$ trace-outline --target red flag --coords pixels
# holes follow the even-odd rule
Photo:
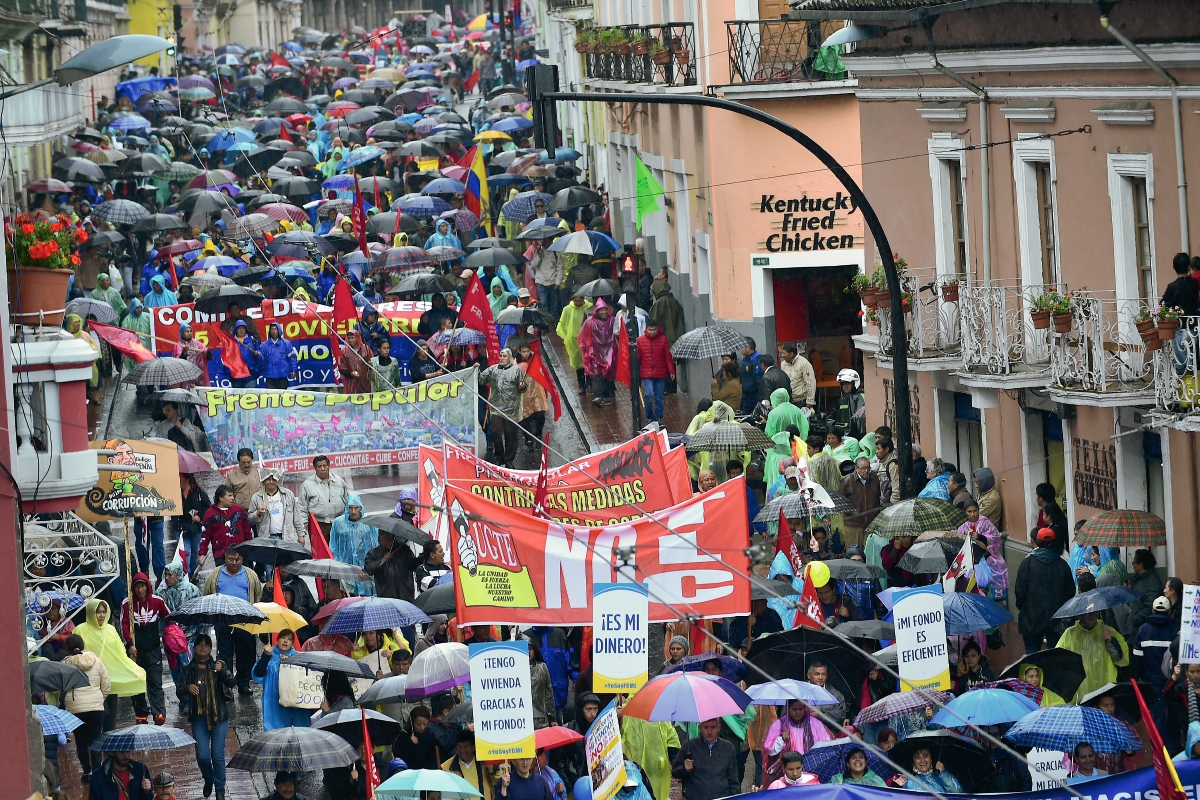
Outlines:
[[[250,378],[250,372],[241,355],[239,345],[233,337],[218,326],[213,326],[211,329],[214,340],[221,350],[221,359],[229,370],[232,378],[239,379]]]
[[[349,322],[357,319],[357,309],[354,303],[353,292],[347,280],[340,276],[335,284],[333,301],[332,328],[330,332],[330,343],[332,362],[335,381],[340,386],[342,382],[337,367],[340,356],[340,335],[344,334],[349,328]]]
[[[355,194],[354,205],[351,211],[351,217],[356,237],[363,255],[370,261],[371,255],[368,247],[366,235],[366,216],[358,177],[356,173],[355,178]]]
[[[281,577],[280,569],[273,569],[273,602],[284,608],[288,608],[281,583]],[[277,645],[278,639],[278,633],[272,633],[272,643]]]
[[[90,330],[110,345],[120,353],[139,363],[152,360],[158,356],[143,345],[139,336],[134,332],[115,326],[92,321],[89,325]]]
[[[539,473],[533,501],[533,512],[535,516],[551,519],[546,507],[548,492],[547,482],[548,478],[548,443],[543,441]]]
[[[794,625],[820,629],[824,617],[817,592],[817,588],[814,584],[808,569],[806,567],[804,588],[801,594]]]
[[[465,327],[481,332],[485,335],[489,361],[495,363],[500,352],[499,336],[495,326],[493,314],[484,289],[478,275],[472,275],[458,317]]]
[[[532,352],[532,357],[528,363],[527,376],[537,381],[545,390],[551,399],[554,410],[554,419],[558,420],[561,415],[561,399],[554,381],[546,367],[542,354],[542,343],[540,338],[531,341],[529,346]]]
[[[279,139],[286,142],[293,143],[293,140],[291,136],[286,127],[281,125],[280,128]]]
[[[1152,746],[1151,752],[1160,800],[1186,800],[1186,796],[1170,755],[1165,748],[1163,741],[1144,700],[1136,681],[1131,681],[1142,717],[1147,729],[1147,734]]]
[[[474,160],[478,145],[474,145],[468,150],[462,158],[458,160],[457,165],[465,168],[470,169]]]
[[[479,70],[475,69],[468,78],[462,81],[462,85],[464,92],[472,92],[475,88],[479,79]]]
[[[614,380],[619,383],[632,388],[631,366],[631,356],[628,335],[624,317],[620,322],[617,338],[616,369]]]
[[[330,548],[322,533],[316,515],[310,512],[309,519],[309,542],[312,559],[333,559],[334,557]],[[324,601],[324,592],[323,579],[317,582],[318,599]]]
[[[270,65],[272,66],[291,67],[287,60],[281,55],[273,52],[270,59]]]
[[[376,767],[373,744],[368,729],[366,708],[362,708],[363,760],[364,764],[366,793],[367,800],[374,800],[376,796],[376,789],[381,781]]]

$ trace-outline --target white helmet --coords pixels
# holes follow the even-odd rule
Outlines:
[[[860,377],[856,370],[846,368],[839,371],[836,378],[839,384],[844,383],[852,383],[856,391],[860,388]]]

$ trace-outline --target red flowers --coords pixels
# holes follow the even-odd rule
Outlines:
[[[70,257],[70,263],[74,266],[78,266],[83,262],[78,254],[73,253]]]
[[[62,230],[63,226],[58,221],[50,223],[50,229],[52,233],[58,233]]]
[[[35,230],[35,226],[30,223],[25,223],[20,225],[20,229],[21,233],[27,236],[34,234]]]
[[[88,240],[88,234],[86,230],[82,228],[80,228],[75,231],[76,239],[77,243],[81,245],[86,243]]]
[[[39,242],[34,244],[29,247],[29,254],[32,259],[39,261],[50,258],[60,251],[59,242],[51,240],[52,241]]]

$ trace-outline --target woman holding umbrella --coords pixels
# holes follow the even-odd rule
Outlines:
[[[846,753],[844,762],[845,766],[845,771],[832,777],[831,784],[845,784],[873,786],[887,788],[886,782],[878,775],[868,767],[865,751],[859,747],[855,747]]]
[[[289,629],[278,632],[276,645],[264,645],[263,651],[252,672],[253,680],[263,686],[262,697],[263,730],[271,730],[288,727],[309,727],[311,712],[307,709],[282,706],[279,701],[279,670],[284,660],[294,653],[295,633]]]
[[[227,701],[236,682],[236,677],[221,661],[212,659],[212,642],[208,634],[198,634],[193,644],[194,659],[181,670],[177,694],[181,701],[188,697],[187,719],[194,739],[197,761],[204,778],[204,797],[209,796],[215,785],[217,800],[224,800],[224,789],[226,781],[224,751],[229,724]]]
[[[960,793],[964,790],[957,778],[947,770],[941,761],[934,762],[931,750],[927,747],[920,747],[912,753],[911,778],[902,774],[893,779],[896,786],[918,791],[945,793]]]
[[[783,756],[789,752],[797,752],[803,755],[817,742],[826,741],[832,738],[822,722],[809,714],[807,706],[801,700],[791,700],[787,705],[787,714],[776,720],[769,729],[763,743],[764,757],[763,774],[763,785],[769,785],[782,777],[784,773]]]

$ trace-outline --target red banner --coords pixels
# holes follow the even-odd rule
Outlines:
[[[241,355],[241,351],[235,338],[227,333],[218,326],[213,326],[210,331],[213,345],[220,348],[222,361],[228,369],[233,379],[244,379],[250,377],[250,373],[245,361]]]
[[[454,569],[458,625],[521,624],[562,626],[591,625],[593,584],[616,581],[616,549],[636,545],[637,579],[649,585],[651,622],[674,621],[683,613],[702,618],[723,618],[750,613],[749,561],[744,551],[749,545],[748,524],[734,525],[730,521],[747,519],[745,486],[741,477],[671,508],[630,522],[609,527],[569,527],[530,516],[526,510],[501,505],[453,485],[447,489],[447,503],[451,513],[452,565]]]
[[[93,320],[89,325],[90,330],[98,337],[107,343],[120,353],[139,363],[153,360],[157,356],[145,347],[142,343],[139,335],[132,331],[115,326],[101,323]]]

